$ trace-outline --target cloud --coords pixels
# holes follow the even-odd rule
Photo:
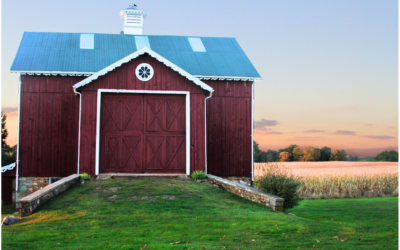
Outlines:
[[[276,134],[284,134],[281,132],[272,132],[274,131],[270,132],[258,130],[254,130],[254,133],[259,134],[267,135]]]
[[[371,123],[369,124],[368,124],[365,126],[371,127],[374,125]]]
[[[321,140],[325,140],[325,138],[323,137],[294,137],[293,139],[289,139],[289,141],[310,141]]]
[[[18,111],[18,107],[2,107],[1,109],[4,114],[6,114],[16,112]]]
[[[274,126],[279,125],[279,122],[275,120],[268,120],[262,119],[259,121],[254,121],[254,129],[266,131],[271,129],[266,128],[266,126]]]
[[[392,139],[396,139],[396,137],[390,136],[383,136],[367,135],[363,135],[365,136],[361,136],[363,137],[371,139],[381,140]]]
[[[342,135],[355,135],[355,133],[356,132],[352,131],[339,130],[334,132],[333,133],[333,134]]]
[[[326,131],[322,130],[319,130],[311,129],[313,130],[304,131],[304,133],[322,133]]]

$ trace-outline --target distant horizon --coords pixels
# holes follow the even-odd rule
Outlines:
[[[385,151],[393,151],[391,150],[398,152],[398,148],[396,147],[387,147],[371,149],[368,151],[364,149],[356,149],[336,148],[330,147],[329,145],[325,145],[321,147],[316,146],[312,145],[301,145],[294,143],[289,143],[289,144],[283,147],[268,148],[259,146],[261,150],[267,152],[265,151],[271,150],[278,151],[279,149],[283,149],[287,147],[292,144],[298,145],[301,150],[310,146],[316,148],[321,149],[322,147],[326,147],[331,148],[331,152],[333,153],[337,150],[344,150],[347,154],[347,156],[356,156],[360,158],[371,157],[375,157],[379,154]]]
[[[284,148],[293,143],[303,148],[309,146],[320,148],[326,145],[333,150],[344,150],[350,155],[361,157],[374,157],[382,151],[398,149],[398,1],[365,0],[339,1],[335,0],[267,1],[250,0],[243,4],[237,1],[192,1],[176,0],[172,3],[156,0],[152,1],[136,0],[138,8],[147,12],[144,27],[144,35],[169,35],[201,37],[234,37],[263,79],[254,83],[254,138],[263,150]],[[24,31],[41,32],[96,33],[121,34],[123,21],[118,12],[133,3],[120,0],[114,1],[97,1],[95,7],[92,2],[72,0],[67,2],[49,0],[24,2],[23,9],[19,1],[3,0],[2,5],[2,100],[1,107],[8,116],[9,144],[17,143],[18,74],[9,73]],[[238,19],[238,13],[247,15]]]

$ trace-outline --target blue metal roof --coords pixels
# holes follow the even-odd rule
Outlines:
[[[135,36],[118,34],[94,34],[94,49],[80,49],[80,33],[51,33],[25,32],[19,47],[17,54],[11,67],[11,71],[19,71],[23,72],[34,71],[79,72],[97,72],[117,61],[137,51]],[[250,77],[259,78],[260,76],[248,58],[234,38],[200,37],[205,48],[206,52],[194,52],[186,36],[147,36],[152,50],[181,68],[193,75]]]

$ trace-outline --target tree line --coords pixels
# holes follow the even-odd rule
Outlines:
[[[298,145],[292,144],[285,148],[277,151],[273,150],[264,151],[260,150],[258,143],[254,141],[254,162],[280,162],[303,161],[398,161],[398,152],[394,151],[385,151],[381,153],[376,157],[372,157],[360,158],[356,156],[347,156],[346,150],[336,150],[333,154],[331,148],[325,146],[320,149],[310,146],[301,150]]]
[[[5,114],[1,113],[1,130],[2,154],[2,166],[17,162],[16,161],[16,145],[15,145],[12,147],[11,147],[6,143],[6,139],[8,136],[8,131],[6,127],[6,118],[7,118]]]

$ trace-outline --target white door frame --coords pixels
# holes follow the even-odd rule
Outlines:
[[[119,93],[142,94],[158,94],[181,95],[186,95],[186,174],[190,176],[190,92],[186,91],[163,91],[141,90],[131,90],[109,89],[98,89],[97,98],[97,107],[96,130],[96,157],[95,161],[96,175],[99,175],[99,163],[100,151],[99,153],[100,147],[100,122],[101,100],[101,93]]]

